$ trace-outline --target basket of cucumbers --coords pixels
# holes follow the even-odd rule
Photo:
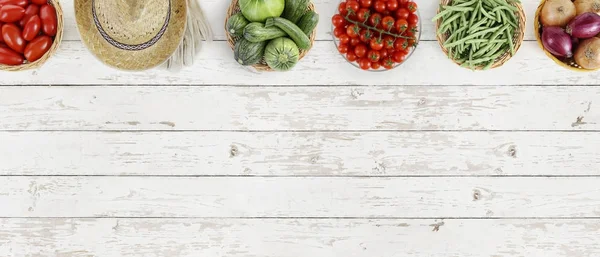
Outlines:
[[[319,16],[315,11],[314,4],[309,0],[232,0],[226,14],[225,26],[228,43],[234,53],[234,58],[240,65],[252,67],[258,71],[289,71],[308,53],[314,43]]]

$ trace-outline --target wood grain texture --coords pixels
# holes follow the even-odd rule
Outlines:
[[[535,41],[524,42],[518,54],[502,67],[489,71],[475,72],[460,67],[451,62],[441,51],[437,42],[429,41],[420,43],[415,53],[405,64],[394,70],[383,73],[361,71],[349,64],[337,51],[333,43],[326,41],[316,42],[310,53],[289,72],[253,73],[234,61],[232,52],[225,42],[215,42],[206,45],[193,67],[189,67],[177,73],[158,70],[153,70],[142,72],[128,72],[116,70],[103,65],[79,42],[62,42],[61,49],[39,70],[14,73],[4,76],[0,84],[5,85],[35,84],[40,85],[121,84],[146,84],[150,85],[179,84],[206,85],[382,85],[559,85],[595,85],[600,79],[600,75],[594,72],[584,73],[573,72],[557,65],[545,55]],[[85,74],[80,77],[73,74]]]
[[[600,87],[457,87],[387,87],[383,86],[297,87],[131,87],[0,87],[0,130],[217,130],[221,131],[258,130],[290,130],[299,131],[324,130],[598,130],[600,126]]]
[[[370,217],[476,217],[600,217],[600,177],[562,178],[528,177],[498,178],[379,178],[297,178],[233,177],[0,177],[0,207],[0,217]]]
[[[0,256],[55,256],[82,257],[95,256],[186,257],[211,256],[250,257],[344,256],[363,257],[443,256],[462,257],[501,256],[554,257],[594,257],[600,255],[600,248],[597,243],[600,230],[599,220],[416,220],[244,220],[200,219],[0,219]]]
[[[215,40],[226,40],[225,36],[224,23],[226,10],[230,3],[228,0],[201,0],[199,2],[202,7],[215,35]],[[321,20],[317,28],[317,40],[332,40],[331,31],[331,17],[337,10],[337,6],[340,0],[311,0],[315,3],[317,12],[319,12]],[[439,1],[418,1],[422,24],[422,40],[435,40],[434,31],[434,26],[431,20],[436,13]],[[73,0],[62,0],[61,4],[63,7],[65,21],[64,40],[73,41],[80,41],[79,33],[75,23]],[[533,19],[535,11],[539,3],[539,0],[521,0],[524,9],[528,18],[527,23],[527,28],[525,36],[525,40],[535,40],[533,33]]]
[[[573,133],[537,132],[382,132],[378,133],[310,132],[299,133],[271,132],[189,132],[170,133],[150,132],[113,133],[67,132],[1,132],[0,140],[0,175],[146,175],[241,176],[412,176],[508,176],[559,175],[563,176],[584,175],[600,175],[600,154],[597,147],[600,143],[600,133],[592,132]]]

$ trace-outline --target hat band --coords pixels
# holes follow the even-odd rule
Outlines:
[[[134,45],[130,44],[125,44],[117,41],[110,36],[102,27],[96,13],[95,4],[95,0],[92,0],[92,14],[95,25],[99,32],[102,37],[113,46],[122,50],[137,51],[146,49],[150,47],[160,40],[160,39],[164,34],[168,26],[170,20],[171,12],[171,0],[168,1],[168,6],[167,15],[164,23],[162,27],[154,37],[148,41],[143,43]]]

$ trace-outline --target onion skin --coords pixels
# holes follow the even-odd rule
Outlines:
[[[579,65],[585,69],[589,69],[591,70],[600,68],[600,38],[593,37],[593,38],[586,39],[581,42],[575,53],[574,58],[575,62]]]
[[[542,35],[542,43],[545,49],[554,55],[558,57],[570,57],[573,55],[572,50],[572,39],[562,28],[558,27],[544,27]]]
[[[587,12],[578,16],[570,22],[567,26],[565,30],[567,34],[569,34],[574,37],[582,39],[585,38],[590,38],[596,36],[600,31],[600,15],[591,12]]]
[[[575,0],[574,3],[576,10],[577,15],[579,15],[588,12],[593,12],[599,14],[600,14],[600,0]]]
[[[563,27],[567,25],[576,15],[576,10],[575,6],[571,0],[547,0],[542,8],[540,15],[540,21],[543,26],[554,26]]]

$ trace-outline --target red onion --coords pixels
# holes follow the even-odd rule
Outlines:
[[[572,57],[572,42],[571,38],[562,28],[558,27],[544,27],[542,35],[542,42],[545,49],[550,52],[554,55],[560,57]]]
[[[571,21],[569,23],[566,28],[566,32],[574,37],[579,38],[590,38],[596,36],[600,31],[600,15],[590,12],[585,13],[581,14],[576,17]]]

